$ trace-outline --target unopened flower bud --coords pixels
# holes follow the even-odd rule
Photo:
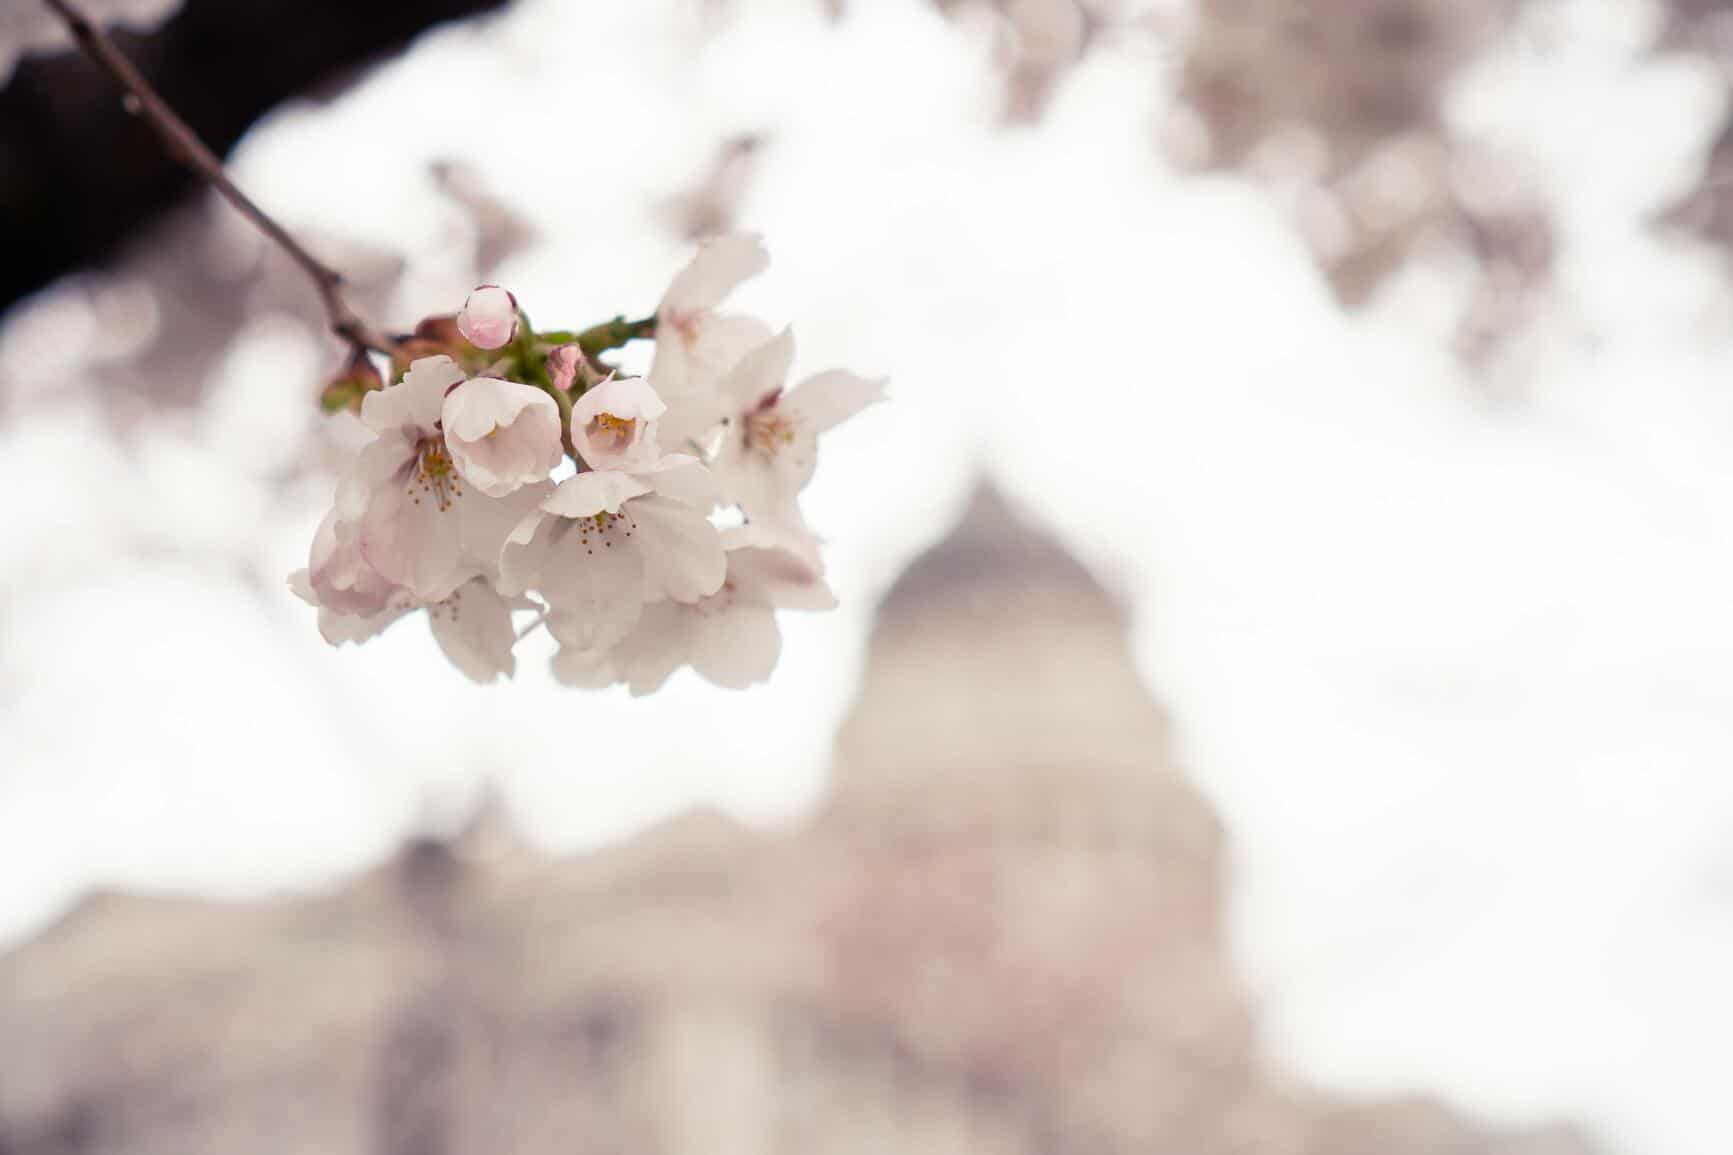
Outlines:
[[[547,369],[551,383],[562,391],[569,391],[574,384],[583,354],[579,345],[572,343],[558,346],[549,351],[547,358]]]
[[[499,348],[511,342],[516,336],[518,321],[517,302],[512,294],[498,285],[482,285],[471,292],[456,320],[457,328],[464,338],[477,348],[489,350]]]

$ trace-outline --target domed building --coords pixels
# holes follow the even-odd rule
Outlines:
[[[1273,1075],[1259,1054],[1253,1012],[1221,940],[1223,832],[1211,809],[1170,759],[1166,720],[1133,671],[1120,605],[1073,559],[983,488],[954,533],[912,565],[884,600],[856,707],[838,735],[832,792],[805,826],[779,835],[753,831],[713,812],[692,812],[609,851],[555,860],[520,849],[484,814],[462,838],[411,842],[387,863],[329,894],[247,904],[114,896],[96,898],[0,962],[0,1155],[205,1155],[260,1150],[328,1155],[504,1155],[576,1152],[693,1155],[1581,1155],[1587,1148],[1569,1129],[1510,1136],[1477,1130],[1433,1102],[1340,1105]]]

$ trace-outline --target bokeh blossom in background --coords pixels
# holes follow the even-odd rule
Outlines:
[[[879,595],[960,517],[982,472],[1123,599],[1138,676],[1168,712],[1174,751],[1225,829],[1221,968],[1248,992],[1226,1032],[1286,1081],[1347,1097],[1429,1095],[1490,1127],[1578,1121],[1610,1155],[1723,1155],[1733,942],[1733,393],[1727,5],[1714,0],[678,0],[397,6],[188,2],[112,14],[121,43],[216,128],[252,74],[278,81],[216,139],[235,178],[345,278],[355,308],[395,335],[436,319],[408,361],[353,365],[302,274],[212,197],[144,179],[161,157],[27,5],[0,12],[6,52],[30,50],[0,98],[0,188],[19,277],[0,331],[0,935],[51,942],[92,891],[259,903],[280,895],[339,894],[413,835],[449,830],[491,788],[520,836],[549,856],[641,853],[643,830],[710,804],[773,843],[828,802],[834,736],[859,692]],[[1028,954],[944,1007],[1026,1045],[1066,1015],[997,1013],[1002,990],[1101,990],[1110,968],[1045,986],[1082,872],[1010,839],[945,854],[870,857],[849,927],[883,959],[917,931],[970,950],[992,909],[957,878],[1028,882]],[[984,733],[910,727],[928,760],[905,786],[922,816],[996,831],[1070,822],[1059,786],[1022,811]],[[1116,694],[1059,642],[1052,661],[1019,671],[1056,723],[997,735],[1094,751],[1090,711]],[[587,549],[663,501],[693,511],[711,500],[755,512],[680,517],[679,552],[593,568]],[[972,634],[931,631],[959,665],[1060,614],[1023,600],[1015,623],[967,617],[1000,604],[958,599]],[[456,486],[501,508],[479,547],[418,525]],[[655,321],[593,362],[576,339],[586,323]],[[830,365],[890,378],[896,399],[818,431],[869,393]],[[724,278],[672,276],[713,237],[736,250]],[[554,1021],[609,1053],[627,1011]],[[886,712],[945,718],[946,687],[920,684]],[[875,783],[874,744],[854,733],[837,775]],[[1166,987],[1184,1039],[1208,1034],[1185,985]],[[408,404],[414,362],[458,392]],[[824,873],[778,857],[777,896]],[[719,891],[737,883],[672,857],[669,872]],[[1105,888],[1147,914],[1171,894]],[[837,824],[804,851],[829,862]]]

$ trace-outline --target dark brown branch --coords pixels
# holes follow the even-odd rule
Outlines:
[[[398,345],[387,336],[371,327],[350,307],[342,293],[342,276],[310,253],[290,233],[231,182],[218,159],[99,28],[69,0],[43,0],[66,24],[81,52],[110,75],[124,92],[128,110],[145,119],[159,136],[169,154],[207,182],[242,215],[289,256],[312,280],[330,321],[333,332],[356,347],[394,355]]]

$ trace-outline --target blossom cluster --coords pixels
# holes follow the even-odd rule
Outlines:
[[[674,279],[652,317],[635,322],[617,319],[580,332],[535,332],[511,293],[493,284],[476,288],[456,317],[430,318],[402,342],[389,385],[362,359],[326,390],[328,408],[354,408],[372,436],[349,467],[314,538],[307,568],[290,576],[291,587],[318,610],[319,630],[331,644],[365,641],[405,616],[424,612],[440,648],[465,675],[481,683],[515,672],[514,643],[539,625],[559,644],[552,669],[564,684],[594,688],[623,682],[635,694],[651,692],[683,665],[721,686],[742,687],[768,678],[781,649],[777,610],[823,610],[834,606],[816,541],[799,508],[799,496],[814,474],[818,437],[883,396],[884,382],[832,370],[786,386],[794,355],[793,333],[721,307],[736,285],[767,268],[769,257],[755,236],[730,235],[708,241]],[[622,376],[599,358],[633,338],[655,340],[648,377]],[[520,631],[513,614],[534,619]]]

